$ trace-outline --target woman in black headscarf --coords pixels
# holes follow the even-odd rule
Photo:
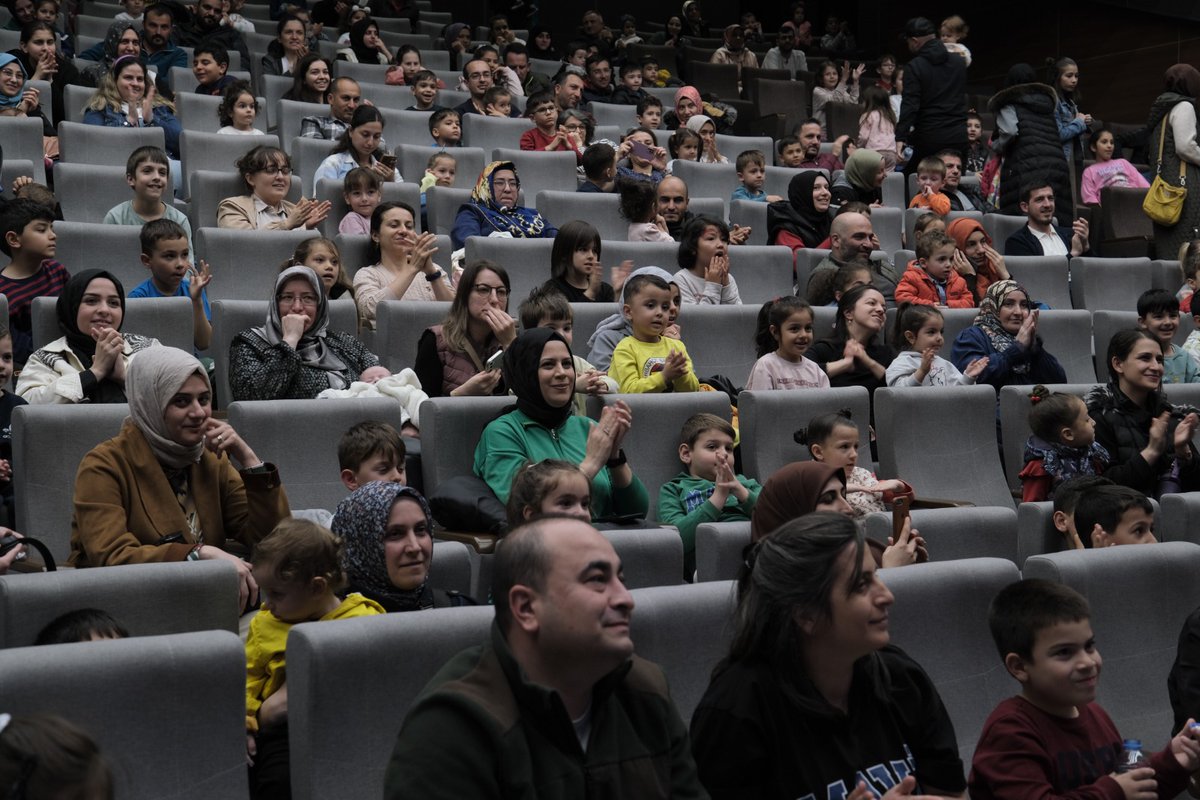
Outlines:
[[[507,502],[514,476],[524,464],[550,458],[564,460],[579,466],[590,481],[593,519],[632,515],[644,516],[649,506],[647,491],[629,467],[621,444],[633,421],[629,407],[621,400],[603,409],[599,422],[572,414],[576,375],[569,345],[561,335],[548,327],[524,331],[505,351],[502,378],[518,399],[515,407],[490,423],[485,429],[475,452],[474,472],[488,484],[501,502]]]
[[[328,302],[320,280],[309,267],[295,266],[280,272],[264,326],[244,330],[235,336],[230,346],[229,383],[233,400],[312,399],[325,389],[346,389],[368,369],[379,365],[379,359],[354,336],[330,329]]]
[[[160,343],[155,339],[120,332],[125,310],[125,292],[119,280],[108,271],[86,270],[75,275],[68,281],[56,304],[58,326],[63,336],[45,345],[31,356],[21,374],[17,386],[17,393],[29,403],[125,403],[126,398],[124,387],[126,368],[135,353]]]
[[[774,245],[786,245],[794,251],[805,248],[819,248],[829,235],[832,220],[828,214],[831,198],[828,178],[821,171],[811,170],[796,174],[789,182],[787,200],[774,202],[768,205],[767,214],[768,243]]]
[[[473,604],[471,598],[432,587],[430,583],[434,523],[429,505],[423,496],[414,489],[393,482],[375,481],[360,487],[339,503],[330,529],[344,542],[342,560],[348,579],[347,592],[358,592],[382,605],[388,613]]]
[[[390,64],[393,56],[380,37],[378,24],[368,16],[351,25],[349,32],[349,47],[340,49],[337,54],[337,60],[366,64]]]
[[[1167,70],[1164,77],[1164,90],[1154,102],[1150,111],[1148,127],[1152,133],[1147,143],[1151,150],[1151,165],[1157,164],[1158,144],[1163,141],[1160,176],[1173,186],[1181,185],[1180,166],[1184,166],[1188,191],[1178,223],[1172,226],[1153,225],[1156,258],[1172,261],[1179,258],[1181,246],[1193,239],[1200,238],[1200,192],[1195,188],[1200,177],[1200,146],[1197,141],[1197,116],[1195,104],[1200,95],[1200,71],[1188,64],[1175,64]]]
[[[1074,218],[1070,171],[1063,150],[1055,114],[1058,99],[1053,88],[1039,81],[1032,67],[1023,63],[1012,66],[1006,78],[1006,87],[991,98],[989,108],[996,116],[996,134],[991,147],[1001,158],[999,209],[1001,214],[1024,215],[1020,208],[1022,183],[1035,175],[1054,190],[1056,215],[1060,225],[1070,225]]]

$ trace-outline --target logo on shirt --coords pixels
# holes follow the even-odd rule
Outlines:
[[[663,372],[665,365],[665,357],[652,357],[644,361],[642,377],[648,377],[656,373]]]
[[[904,747],[905,759],[879,763],[858,771],[855,776],[854,785],[847,787],[844,781],[830,782],[826,788],[825,800],[846,800],[859,783],[864,783],[877,799],[897,785],[906,777],[915,771],[913,757],[907,743]],[[797,799],[799,800],[818,800],[814,792]],[[921,793],[918,785],[917,795]]]

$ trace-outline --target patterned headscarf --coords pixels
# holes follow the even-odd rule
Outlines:
[[[517,173],[514,163],[507,161],[494,161],[484,167],[472,192],[471,202],[489,224],[497,231],[510,233],[514,238],[537,238],[547,226],[544,218],[535,210],[520,206],[503,208],[495,202],[494,173],[503,170],[510,170],[516,177]]]
[[[1010,293],[1020,291],[1025,294],[1028,302],[1032,305],[1033,301],[1027,290],[1015,281],[1010,279],[995,282],[989,288],[979,307],[979,312],[972,324],[984,330],[995,351],[1003,353],[1016,343],[1015,335],[1004,329],[998,317],[998,311]],[[1020,374],[1030,369],[1029,363],[1024,363],[1012,365],[1012,372]]]
[[[320,280],[312,269],[304,266],[292,266],[278,275],[273,296],[269,305],[265,326],[252,329],[255,333],[275,347],[283,342],[282,321],[279,311],[278,297],[283,288],[290,280],[299,277],[308,281],[318,299],[316,316],[311,326],[305,331],[297,345],[296,350],[305,366],[326,370],[330,388],[343,390],[348,385],[344,376],[347,366],[326,344],[325,339],[329,326],[328,300]]]
[[[375,481],[360,487],[338,504],[330,529],[343,540],[343,567],[347,574],[350,591],[358,591],[387,605],[406,611],[419,609],[421,597],[427,587],[429,570],[422,585],[410,590],[402,590],[393,585],[388,575],[383,543],[383,538],[392,509],[399,500],[406,498],[417,502],[426,518],[427,528],[432,536],[434,523],[430,507],[424,497],[414,489],[393,482]]]

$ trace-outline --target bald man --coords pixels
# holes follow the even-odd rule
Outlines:
[[[827,286],[833,272],[854,259],[869,260],[872,252],[879,247],[870,219],[867,215],[855,212],[838,214],[832,222],[830,234],[831,252],[812,270],[804,293],[811,302],[823,305],[830,302]],[[888,261],[871,261],[871,268],[874,284],[884,296],[889,307],[895,307],[894,292],[900,276]]]

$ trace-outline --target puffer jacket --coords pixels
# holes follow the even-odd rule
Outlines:
[[[1138,406],[1111,382],[1104,386],[1095,387],[1084,397],[1089,413],[1095,423],[1095,438],[1110,454],[1112,461],[1103,474],[1118,484],[1132,488],[1149,496],[1158,497],[1160,476],[1167,472],[1175,461],[1173,439],[1180,417],[1197,410],[1191,406],[1173,406],[1161,391],[1153,395],[1146,406]],[[1166,436],[1167,445],[1163,457],[1153,464],[1147,462],[1140,453],[1149,442],[1149,430],[1152,419],[1165,411],[1170,412]],[[1191,461],[1181,467],[1179,479],[1184,492],[1200,489],[1200,456],[1193,444]]]
[[[1071,190],[1069,168],[1064,154],[1055,113],[1057,98],[1052,88],[1044,83],[1017,84],[999,92],[989,100],[989,110],[998,114],[1004,107],[1013,106],[1017,116],[1017,135],[1010,140],[1004,152],[1000,178],[999,210],[1002,214],[1023,215],[1019,207],[1022,181],[1034,175],[1046,178],[1054,191],[1058,224],[1069,225],[1073,217],[1073,195]]]

